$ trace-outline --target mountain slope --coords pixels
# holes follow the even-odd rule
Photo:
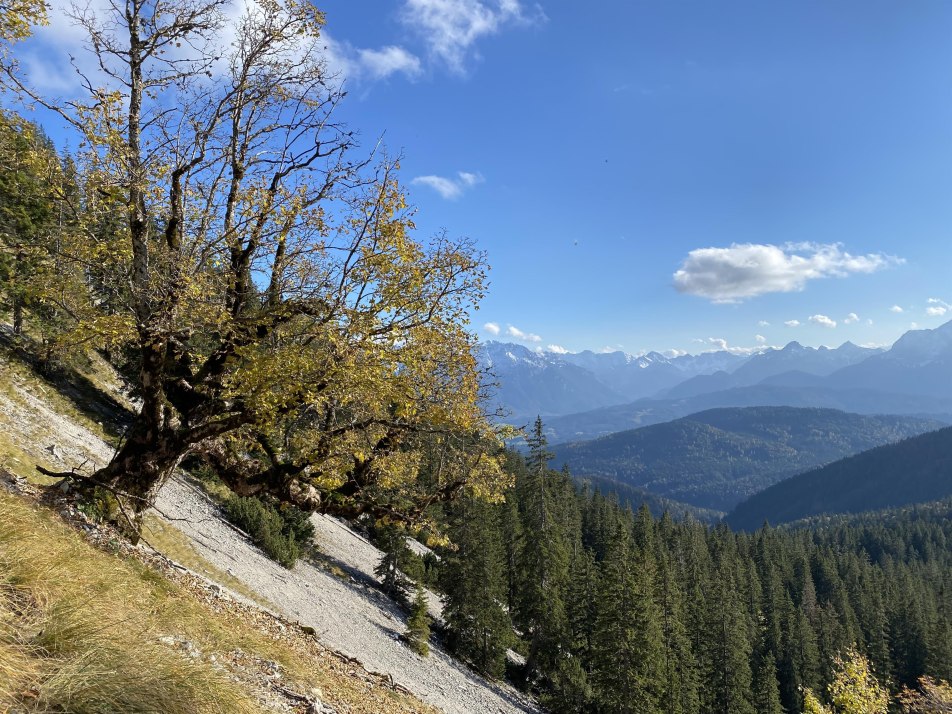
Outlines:
[[[838,388],[879,388],[883,385],[889,385],[889,390],[917,395],[952,397],[952,321],[934,329],[913,330],[906,333],[888,351],[870,358],[860,363],[839,370],[828,377],[826,381],[827,386]]]
[[[748,496],[794,474],[876,446],[944,426],[938,421],[894,416],[866,416],[827,409],[801,409],[789,407],[754,407],[710,410],[665,423],[613,434],[591,441],[554,446],[554,465],[565,463],[577,476],[609,479],[702,508],[727,510]]]
[[[493,397],[493,407],[509,412],[512,421],[526,420],[537,415],[546,415],[587,410],[626,401],[626,397],[603,383],[590,371],[582,367],[560,361],[547,354],[534,352],[519,345],[491,342],[481,346],[480,355],[482,367],[490,372],[497,385]]]
[[[938,500],[952,495],[952,428],[946,428],[873,449],[783,481],[753,496],[739,505],[726,519],[733,528],[753,530],[766,520],[775,525],[825,513],[854,513]]]
[[[544,416],[579,412],[627,402],[652,395],[696,375],[734,369],[749,358],[744,355],[735,355],[722,351],[669,358],[657,352],[636,356],[621,352],[597,353],[586,351],[579,353],[558,353],[530,350],[521,345],[491,341],[480,345],[479,356],[481,365],[495,385],[491,406],[509,414],[508,421],[515,422],[527,421],[538,415]]]
[[[836,349],[821,346],[817,348],[805,347],[794,341],[779,350],[769,350],[753,356],[732,373],[719,372],[713,375],[701,375],[685,381],[662,395],[667,398],[679,398],[695,396],[716,391],[759,384],[765,380],[790,372],[798,372],[819,377],[827,376],[843,368],[860,363],[882,351],[878,349],[859,347],[850,342],[846,342]]]
[[[698,395],[681,399],[645,399],[626,404],[616,405],[574,414],[550,417],[545,420],[546,433],[551,443],[587,440],[630,429],[648,426],[676,419],[710,409],[760,406],[832,409],[859,414],[893,414],[925,417],[948,424],[952,421],[952,398],[910,395],[865,389],[848,389],[836,390],[813,386],[792,386],[760,384]]]

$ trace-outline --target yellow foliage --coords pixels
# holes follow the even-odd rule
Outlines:
[[[876,678],[871,669],[868,659],[851,647],[845,653],[834,658],[834,677],[827,689],[832,708],[825,708],[810,690],[805,690],[805,714],[886,714],[889,706],[889,695],[887,690]]]

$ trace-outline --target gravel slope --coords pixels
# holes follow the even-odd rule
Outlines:
[[[161,514],[190,538],[199,554],[278,607],[284,615],[314,628],[323,644],[359,660],[369,670],[385,674],[427,702],[451,714],[539,712],[535,704],[511,688],[487,682],[459,664],[437,646],[432,646],[430,658],[420,658],[396,639],[406,629],[403,614],[374,585],[373,569],[379,558],[379,550],[334,518],[314,516],[318,544],[329,560],[351,576],[340,579],[324,569],[300,561],[290,572],[269,559],[222,519],[217,508],[203,492],[183,480],[174,480],[164,488],[156,505]],[[106,462],[113,452],[95,433],[50,407],[42,391],[14,377],[6,394],[0,393],[0,429],[27,455],[54,468],[74,468],[86,462],[83,472]],[[439,600],[431,597],[431,612],[439,614]]]

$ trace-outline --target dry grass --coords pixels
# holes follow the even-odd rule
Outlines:
[[[202,599],[194,590],[172,581],[134,559],[120,557],[97,550],[48,512],[0,490],[0,712],[13,710],[31,713],[65,711],[81,714],[132,712],[175,714],[214,712],[242,713],[264,711],[258,700],[262,692],[260,682],[234,682],[227,665],[239,651],[243,662],[276,661],[285,673],[283,683],[303,693],[319,687],[323,698],[337,709],[362,714],[428,712],[433,710],[389,688],[378,678],[368,676],[291,627],[278,624],[265,613],[227,601]],[[191,643],[200,655],[192,658],[167,643],[170,638]]]
[[[160,642],[180,611],[168,587],[110,556],[95,550],[46,516],[7,494],[0,496],[0,657],[0,681],[9,682],[0,692],[0,710],[90,712],[253,712],[258,710],[251,698],[232,685],[225,673],[203,660],[185,657]]]
[[[6,429],[0,427],[0,467],[37,485],[47,485],[55,482],[55,479],[42,475],[36,469],[34,465],[38,464],[50,469],[55,468],[48,461],[39,460],[22,449],[15,440],[10,438]]]

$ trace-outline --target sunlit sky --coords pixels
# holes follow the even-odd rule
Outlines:
[[[934,327],[952,317],[952,5],[944,0],[907,2],[868,0],[651,1],[400,0],[393,2],[322,0],[330,64],[342,75],[350,94],[341,112],[370,148],[382,134],[389,151],[403,154],[403,172],[423,237],[440,229],[472,237],[490,255],[492,289],[472,323],[482,338],[508,339],[544,349],[703,350],[725,345],[740,349],[798,341],[807,345],[888,344],[912,326]],[[21,51],[39,52],[62,32],[55,27]]]

